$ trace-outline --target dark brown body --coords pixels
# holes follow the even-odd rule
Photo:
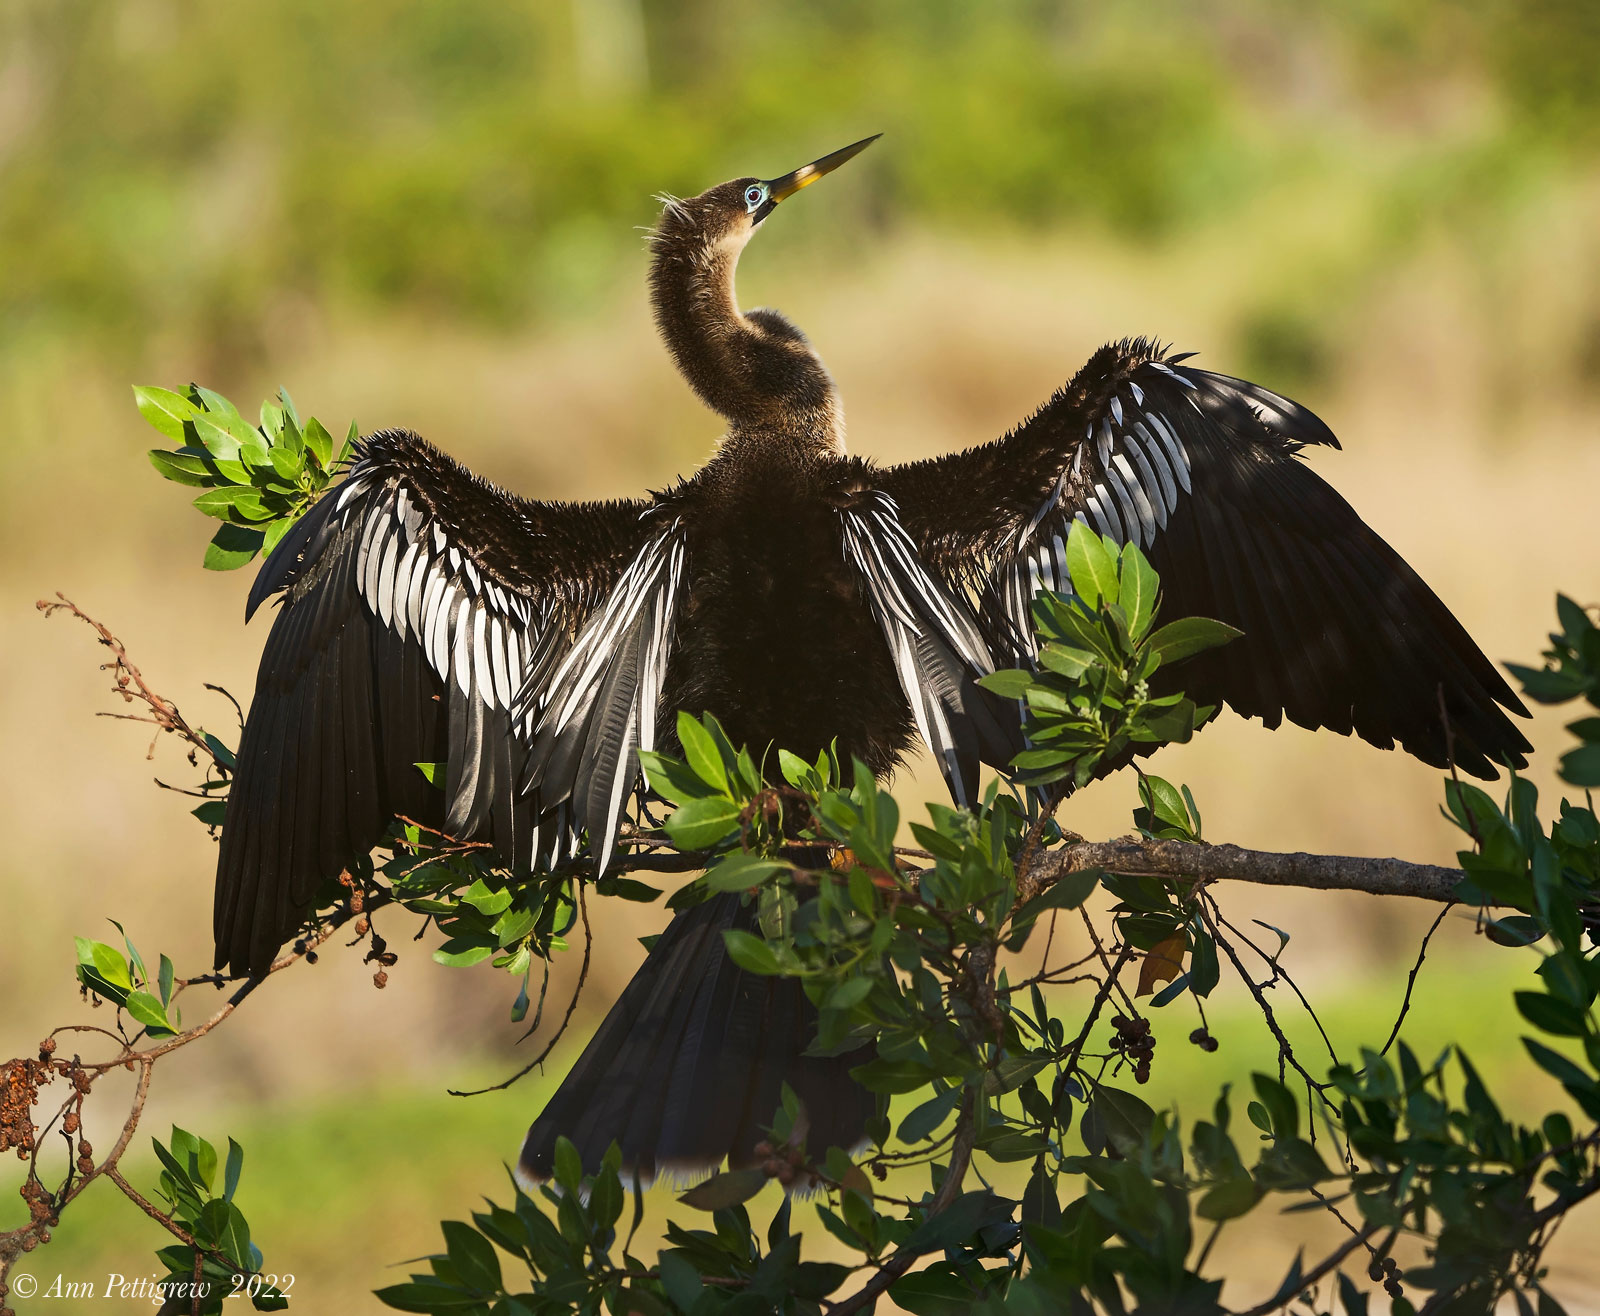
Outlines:
[[[862,463],[818,453],[792,454],[774,463],[770,447],[751,442],[726,445],[716,458],[667,500],[688,526],[688,579],[677,647],[671,660],[664,708],[715,713],[733,742],[757,753],[775,745],[812,758],[836,739],[842,761],[859,756],[877,774],[886,774],[913,742],[914,728],[881,630],[860,598],[859,576],[845,560],[836,509],[866,483]]]

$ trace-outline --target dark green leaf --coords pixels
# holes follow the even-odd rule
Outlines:
[[[767,1176],[763,1170],[754,1168],[724,1172],[713,1176],[681,1195],[677,1200],[682,1204],[698,1210],[713,1211],[738,1205],[752,1197],[766,1184]]]
[[[208,487],[216,482],[209,463],[198,458],[162,449],[150,449],[147,455],[153,466],[162,477],[173,482],[194,487]]]
[[[253,559],[262,546],[263,536],[262,531],[223,523],[218,529],[207,547],[203,562],[204,569],[217,571],[232,570],[243,566]]]
[[[1148,646],[1164,666],[1228,642],[1242,635],[1242,631],[1218,621],[1196,616],[1177,620],[1161,627],[1149,638]]]
[[[686,712],[680,710],[677,720],[677,731],[688,765],[702,781],[721,794],[727,794],[731,791],[728,775],[715,739],[699,720]]]
[[[447,1220],[440,1223],[447,1244],[449,1256],[459,1278],[469,1286],[483,1293],[493,1293],[501,1288],[501,1269],[495,1247],[479,1232],[464,1222]]]
[[[966,1316],[975,1309],[977,1294],[973,1287],[948,1262],[939,1264],[904,1276],[893,1284],[888,1293],[896,1306],[916,1316]]]
[[[1519,1012],[1533,1025],[1545,1032],[1560,1036],[1582,1037],[1587,1031],[1583,1011],[1565,1001],[1559,1000],[1542,992],[1516,991],[1513,996]]]
[[[213,1242],[216,1248],[229,1258],[242,1270],[250,1270],[250,1242],[248,1225],[239,1209],[227,1198],[216,1198],[206,1202],[202,1210],[199,1224],[201,1235]]]
[[[787,864],[742,851],[737,851],[727,856],[707,871],[703,880],[710,889],[716,891],[745,890],[759,886],[772,876],[787,870]]]
[[[756,974],[767,975],[777,974],[780,970],[779,962],[774,952],[764,939],[751,933],[737,929],[729,929],[722,933],[729,955],[739,967]]]
[[[1037,678],[1033,673],[1015,669],[1006,669],[990,673],[980,678],[978,684],[1003,698],[1021,700],[1025,697],[1029,688]]]
[[[710,848],[738,829],[741,807],[732,800],[719,796],[690,800],[679,807],[666,822],[666,829],[676,846],[684,850],[697,850]]]
[[[476,1294],[433,1280],[424,1279],[386,1287],[375,1291],[375,1296],[387,1306],[401,1311],[427,1313],[474,1307],[482,1309],[483,1299]]]
[[[1565,754],[1560,761],[1560,774],[1565,781],[1578,787],[1600,787],[1600,744],[1587,744]]]
[[[1149,1105],[1132,1093],[1104,1085],[1096,1087],[1089,1100],[1085,1113],[1085,1121],[1092,1121],[1105,1140],[1125,1158],[1137,1155],[1153,1124],[1156,1114]]]
[[[908,1250],[917,1253],[938,1250],[966,1243],[977,1232],[991,1223],[1010,1218],[1016,1203],[998,1197],[987,1189],[966,1192],[955,1199],[945,1210],[925,1221],[914,1230],[903,1246]]]
[[[1286,1086],[1266,1074],[1257,1073],[1252,1075],[1252,1081],[1261,1103],[1267,1113],[1274,1136],[1287,1138],[1296,1136],[1298,1131],[1299,1113],[1296,1101]]]

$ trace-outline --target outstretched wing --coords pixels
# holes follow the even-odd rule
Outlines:
[[[397,814],[440,827],[454,838],[489,842],[502,863],[521,872],[572,853],[581,825],[607,853],[636,764],[635,747],[650,740],[681,558],[673,528],[640,503],[539,504],[513,498],[470,474],[415,435],[389,430],[362,441],[347,479],[310,509],[264,564],[249,598],[247,617],[274,593],[284,596],[264,652],[221,839],[214,914],[217,966],[260,973],[304,918],[321,884],[369,855]],[[415,765],[444,762],[442,795]],[[584,716],[546,716],[553,697]],[[650,618],[650,641],[639,643],[639,614]],[[594,782],[604,782],[603,802],[592,799]]]
[[[882,490],[868,489],[854,505],[839,509],[845,555],[857,569],[865,598],[883,632],[921,736],[934,755],[957,803],[966,807],[977,801],[979,761],[1005,765],[1022,746],[1016,710],[976,684],[978,678],[996,669],[990,647],[965,598],[927,571],[900,520],[894,499]]]
[[[1004,438],[979,449],[882,473],[927,561],[981,593],[980,619],[998,658],[1014,663],[1032,658],[1031,598],[1038,589],[1070,590],[1063,547],[1074,519],[1144,550],[1162,578],[1164,617],[1213,617],[1245,631],[1242,639],[1185,663],[1172,677],[1200,702],[1225,702],[1242,715],[1359,735],[1382,749],[1398,745],[1425,762],[1491,777],[1497,765],[1523,763],[1528,743],[1502,710],[1527,711],[1431,588],[1298,455],[1305,445],[1339,446],[1332,432],[1311,412],[1264,388],[1182,364],[1143,339],[1105,347],[1037,413]]]

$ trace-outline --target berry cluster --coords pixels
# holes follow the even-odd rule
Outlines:
[[[1132,1063],[1136,1082],[1143,1084],[1148,1081],[1156,1040],[1153,1035],[1149,1021],[1143,1018],[1130,1019],[1120,1014],[1113,1017],[1111,1021],[1115,1034],[1110,1044],[1112,1052],[1119,1054]]]

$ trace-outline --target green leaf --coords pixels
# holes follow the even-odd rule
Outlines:
[[[386,1306],[406,1312],[427,1313],[474,1308],[481,1312],[484,1308],[483,1298],[475,1294],[430,1278],[385,1287],[375,1291],[374,1295]]]
[[[482,1293],[491,1294],[501,1289],[502,1281],[500,1264],[494,1247],[481,1233],[461,1221],[447,1220],[440,1223],[450,1258],[459,1280]]]
[[[1238,1175],[1213,1185],[1199,1200],[1195,1208],[1196,1214],[1205,1219],[1216,1221],[1228,1220],[1244,1215],[1256,1205],[1264,1194],[1248,1175]]]
[[[146,991],[132,991],[124,1003],[124,1007],[135,1021],[147,1029],[152,1037],[173,1036],[177,1031],[169,1022],[161,1001]]]
[[[1038,678],[1033,673],[1017,669],[1003,669],[988,674],[978,679],[978,685],[1004,698],[1020,700],[1025,698],[1028,690]]]
[[[824,1008],[836,1010],[850,1010],[861,1004],[871,993],[874,983],[873,978],[863,975],[845,979],[835,986],[828,994],[823,1003]]]
[[[163,1008],[171,1003],[174,978],[174,967],[172,962],[166,954],[162,953],[159,958],[158,981],[158,987]]]
[[[1528,991],[1516,991],[1513,996],[1519,1012],[1531,1023],[1542,1031],[1559,1036],[1583,1037],[1587,1031],[1583,1011],[1565,1001],[1559,1000],[1542,992]]]
[[[250,1270],[250,1241],[248,1225],[239,1209],[228,1198],[215,1198],[206,1202],[202,1209],[199,1224],[201,1237],[214,1241],[216,1249],[228,1257],[242,1270]]]
[[[186,1172],[191,1181],[209,1190],[214,1180],[217,1164],[217,1157],[214,1147],[207,1141],[173,1124],[169,1140],[173,1153],[187,1168]]]
[[[1015,1203],[1002,1198],[987,1190],[977,1190],[962,1194],[943,1211],[927,1220],[915,1229],[903,1245],[907,1250],[918,1253],[943,1249],[965,1243],[987,1225],[1010,1217]]]
[[[1130,636],[1135,643],[1142,640],[1153,616],[1159,583],[1157,574],[1137,545],[1130,542],[1123,547],[1120,563],[1120,582],[1117,601],[1127,618]]]
[[[133,390],[137,408],[146,421],[161,433],[181,444],[185,441],[185,421],[191,421],[198,413],[197,408],[186,398],[169,390],[152,386],[135,386]]]
[[[769,860],[744,851],[737,851],[728,855],[706,872],[703,880],[708,888],[718,892],[749,889],[759,886],[775,874],[787,871],[788,865],[779,861]]]
[[[263,531],[223,523],[218,529],[207,547],[203,561],[203,569],[218,571],[232,570],[242,567],[252,560],[261,549],[263,542]]]
[[[680,711],[677,718],[677,732],[684,751],[687,764],[702,781],[724,795],[730,794],[730,785],[725,765],[715,739],[701,722],[685,711]]]
[[[1040,664],[1048,670],[1075,680],[1079,679],[1095,665],[1095,655],[1086,651],[1056,643],[1046,643],[1039,653]]]
[[[128,964],[123,954],[114,948],[102,942],[88,942],[89,962],[105,981],[126,991],[132,989],[132,981]],[[83,958],[80,946],[80,963]]]
[[[934,1075],[927,1064],[913,1060],[887,1060],[880,1057],[861,1065],[853,1067],[850,1072],[853,1078],[871,1091],[893,1095],[914,1092],[928,1085]]]
[[[1172,622],[1157,629],[1147,642],[1149,651],[1155,654],[1163,666],[1229,642],[1243,634],[1240,630],[1221,622],[1201,617],[1188,617]]]
[[[1260,1101],[1268,1116],[1273,1134],[1280,1138],[1292,1138],[1298,1134],[1299,1115],[1298,1106],[1293,1096],[1285,1085],[1265,1074],[1257,1073],[1252,1075],[1252,1081]]]
[[[736,1206],[754,1196],[766,1184],[767,1176],[763,1170],[752,1168],[716,1174],[678,1197],[679,1203],[697,1210],[714,1211]]]
[[[911,1143],[928,1138],[954,1110],[960,1096],[960,1088],[952,1087],[915,1107],[901,1122],[896,1134],[902,1142]]]
[[[737,929],[723,930],[723,937],[729,955],[738,966],[748,972],[763,975],[774,975],[780,973],[780,965],[775,953],[765,940],[751,933]]]
[[[492,916],[500,914],[509,907],[513,899],[513,894],[509,889],[491,890],[482,878],[478,878],[461,894],[461,899],[484,915]]]
[[[271,516],[256,489],[247,486],[231,485],[206,490],[194,499],[193,505],[205,515],[234,524],[263,522]]]
[[[977,1308],[979,1295],[970,1283],[949,1263],[939,1263],[935,1266],[903,1276],[892,1285],[888,1294],[897,1307],[916,1316],[965,1316]],[[1035,1310],[1055,1310],[1050,1306],[1037,1307],[1039,1299],[1034,1298]],[[1063,1305],[1060,1310],[1071,1310]]]
[[[1534,1039],[1525,1037],[1521,1040],[1536,1063],[1565,1085],[1587,1091],[1600,1091],[1600,1084],[1573,1061]]]
[[[1107,1143],[1125,1157],[1137,1156],[1154,1123],[1155,1113],[1149,1105],[1132,1093],[1103,1084],[1096,1087],[1088,1102],[1084,1118],[1086,1122],[1092,1120]]]
[[[1013,929],[1029,926],[1042,914],[1052,909],[1071,909],[1079,907],[1094,890],[1103,874],[1101,869],[1087,869],[1065,874],[1046,890],[1023,905],[1013,918]]]
[[[429,783],[442,788],[443,784],[442,778],[444,773],[445,764],[441,762],[418,762],[413,764],[422,774]]]
[[[224,1196],[231,1200],[235,1193],[241,1175],[244,1156],[243,1148],[230,1136],[229,1141],[229,1150],[225,1165],[224,1178]]]
[[[710,848],[737,830],[741,808],[733,801],[719,795],[702,799],[691,800],[680,806],[665,824],[668,834],[679,849],[691,851]]]
[[[1104,601],[1108,603],[1116,600],[1119,591],[1116,564],[1116,550],[1112,541],[1103,540],[1101,536],[1082,522],[1074,522],[1070,529],[1066,552],[1066,559],[1073,590],[1090,609],[1098,609]]]
[[[197,457],[161,449],[150,449],[147,456],[158,473],[168,480],[193,487],[210,487],[217,481],[212,469],[207,462]]]
[[[1560,776],[1571,785],[1588,788],[1600,787],[1600,744],[1590,743],[1566,753],[1560,761]]]
[[[306,445],[316,459],[317,463],[324,471],[328,471],[332,465],[333,442],[332,437],[320,421],[313,417],[304,424],[302,432]]]
[[[464,938],[452,938],[433,952],[432,959],[441,964],[458,967],[468,967],[478,963],[494,954],[499,947],[495,944],[485,944]]]

